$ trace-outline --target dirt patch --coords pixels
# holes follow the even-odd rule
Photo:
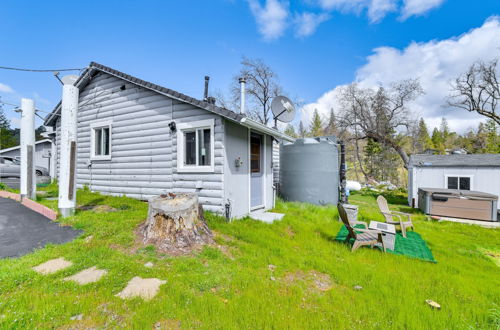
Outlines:
[[[110,328],[108,327],[112,325],[115,326],[112,328],[116,328],[116,326],[123,328],[125,325],[123,316],[119,315],[109,308],[109,303],[100,304],[97,308],[100,312],[108,318],[104,327],[100,327],[99,329],[105,328],[104,329]]]
[[[220,238],[227,242],[232,242],[236,240],[234,237],[224,234],[214,230],[212,230],[212,232],[214,236],[215,239]]]
[[[102,213],[115,212],[119,211],[119,210],[108,205],[82,205],[77,208],[78,210],[87,211],[92,211],[96,213]]]
[[[293,285],[299,282],[305,283],[310,290],[318,291],[323,292],[331,290],[333,288],[334,284],[329,275],[313,270],[307,272],[299,271],[294,272],[285,274],[282,280],[288,285]]]
[[[165,319],[167,320],[162,320],[157,322],[154,324],[152,329],[155,330],[174,330],[181,329],[181,323],[179,320],[171,319]]]
[[[217,245],[217,247],[221,253],[225,255],[225,256],[231,260],[235,260],[235,258],[232,253],[231,250],[233,250],[229,247],[225,245]]]
[[[115,295],[123,299],[126,299],[138,297],[148,300],[152,299],[158,292],[160,286],[166,283],[166,281],[155,278],[150,278],[144,279],[140,277],[135,277],[130,280],[125,288],[121,292]]]
[[[481,251],[489,258],[492,259],[495,264],[500,267],[500,251],[486,250]]]
[[[41,274],[46,275],[54,273],[71,266],[73,263],[64,259],[62,256],[61,258],[53,259],[39,265],[35,267],[32,269]]]
[[[101,279],[101,277],[108,273],[106,272],[108,271],[98,269],[94,266],[93,266],[69,277],[64,278],[65,281],[72,281],[76,282],[81,285],[84,285],[90,283],[96,282]]]
[[[295,232],[291,226],[287,226],[287,228],[285,230],[285,234],[290,238],[294,238],[295,236]]]

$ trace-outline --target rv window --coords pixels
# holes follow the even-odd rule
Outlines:
[[[448,189],[458,189],[458,177],[448,177]]]
[[[470,190],[470,177],[460,177],[459,182],[459,189],[462,190]]]
[[[183,172],[210,172],[214,170],[213,161],[214,136],[213,127],[213,120],[207,120],[189,123],[182,123],[177,125],[178,131],[178,171]]]
[[[91,125],[92,143],[91,158],[98,160],[104,160],[111,159],[111,123],[96,123]]]
[[[447,188],[449,189],[470,190],[471,188],[471,177],[448,176],[447,179]]]

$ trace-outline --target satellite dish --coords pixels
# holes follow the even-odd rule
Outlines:
[[[290,122],[294,119],[295,115],[295,108],[293,104],[287,97],[283,96],[278,96],[273,99],[271,106],[271,109],[274,115],[274,119],[286,123]]]
[[[63,77],[62,77],[61,81],[62,81],[64,85],[73,85],[75,81],[79,78],[78,77],[77,75],[67,75]]]

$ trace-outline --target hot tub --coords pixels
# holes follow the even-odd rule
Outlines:
[[[431,215],[460,218],[490,221],[497,221],[497,208],[498,196],[491,194],[475,191],[470,191],[447,189],[425,188],[419,188],[418,193],[418,207],[425,213]]]

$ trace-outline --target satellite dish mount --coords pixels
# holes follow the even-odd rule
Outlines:
[[[278,96],[273,99],[271,106],[271,108],[273,115],[274,123],[274,127],[276,130],[278,120],[286,123],[290,122],[294,119],[295,115],[295,108],[292,102],[287,97],[283,96]]]

